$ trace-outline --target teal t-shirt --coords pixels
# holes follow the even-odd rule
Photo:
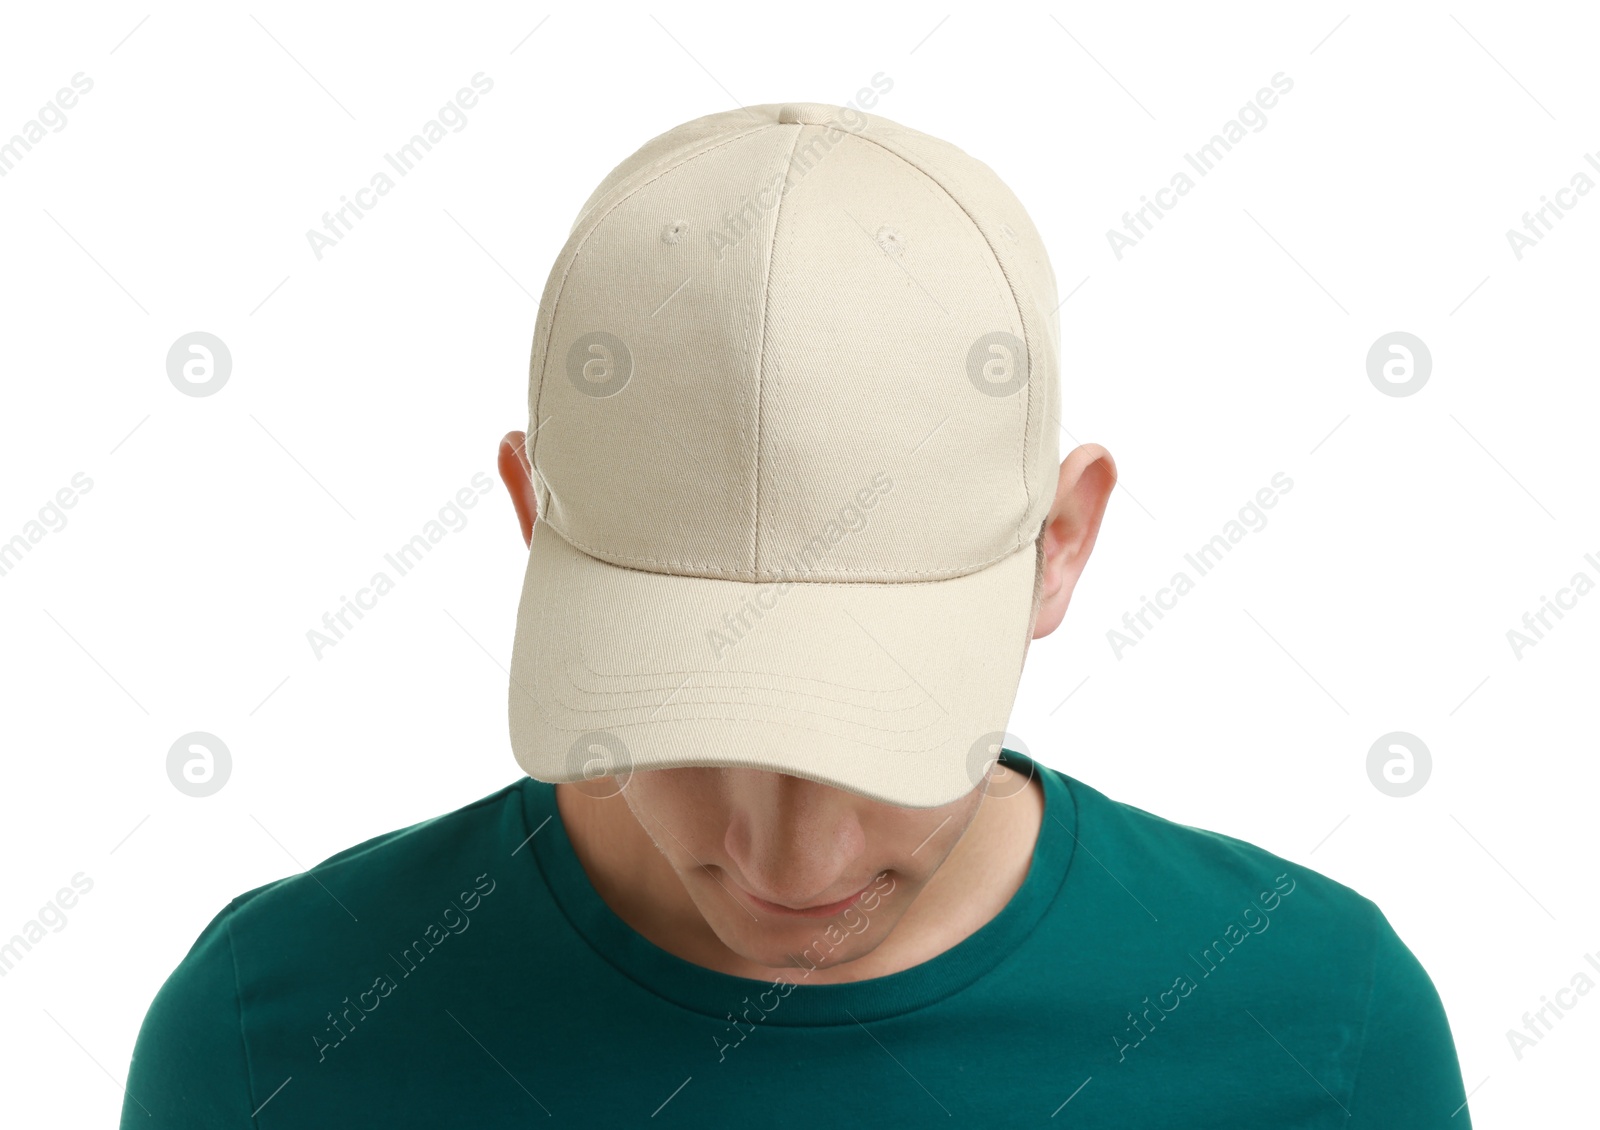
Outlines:
[[[1230,837],[1173,823],[1121,802],[1010,750],[1005,762],[1042,778],[1047,808],[1026,880],[998,915],[961,943],[909,970],[849,984],[774,983],[717,973],[664,952],[619,920],[590,884],[561,823],[553,786],[526,778],[452,813],[376,838],[233,900],[207,927],[153,1000],[135,1046],[121,1123],[126,1128],[512,1127],[565,1123],[587,1127],[897,1127],[1356,1128],[1468,1130],[1470,1117],[1448,1022],[1431,980],[1373,902],[1320,874]]]

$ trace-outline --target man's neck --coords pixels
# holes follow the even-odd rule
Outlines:
[[[808,983],[843,983],[888,975],[930,960],[980,929],[1004,908],[1027,877],[1045,806],[1042,782],[1036,777],[1017,790],[1014,771],[1002,767],[964,835],[883,943],[866,956],[831,969],[816,969],[807,978]],[[594,889],[620,919],[657,946],[685,960],[735,976],[770,980],[776,971],[745,959],[727,948],[705,922],[678,877],[621,797],[594,798],[569,785],[556,785],[558,811],[571,843]]]

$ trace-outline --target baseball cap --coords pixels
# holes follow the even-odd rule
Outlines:
[[[750,106],[697,118],[657,136],[615,168],[586,201],[551,271],[539,306],[530,362],[528,453],[537,507],[510,668],[509,715],[513,753],[528,776],[556,784],[682,766],[747,767],[802,777],[893,805],[926,809],[970,793],[998,756],[1018,685],[1032,605],[1036,540],[1053,499],[1058,475],[1059,382],[1056,283],[1040,237],[1019,201],[991,169],[953,145],[852,107],[794,103]]]

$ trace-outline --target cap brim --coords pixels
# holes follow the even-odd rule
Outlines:
[[[929,582],[750,582],[664,574],[613,565],[578,550],[544,520],[535,523],[520,605],[511,670],[510,729],[515,758],[530,777],[552,783],[686,766],[747,767],[803,777],[885,803],[920,808],[949,804],[977,787],[998,751],[1018,686],[1031,606],[1035,554],[1032,543],[977,572]]]

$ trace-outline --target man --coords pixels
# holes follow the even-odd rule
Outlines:
[[[1373,903],[1326,877],[1232,838],[1160,820],[1035,761],[1005,731],[1028,642],[1057,628],[1094,544],[1117,471],[1103,447],[1079,446],[1058,463],[1057,290],[1038,232],[994,172],[949,144],[854,110],[797,103],[712,114],[660,135],[615,169],[589,199],[549,277],[534,332],[529,431],[504,437],[498,462],[530,551],[510,674],[511,743],[525,777],[462,810],[377,838],[234,900],[209,926],[151,1005],[133,1059],[123,1126],[270,1127],[590,1125],[1021,1126],[1466,1128],[1469,1117],[1447,1020],[1430,979]]]

